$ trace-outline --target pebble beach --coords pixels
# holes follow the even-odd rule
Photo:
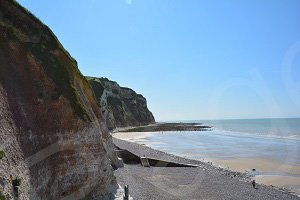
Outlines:
[[[123,187],[129,185],[130,196],[134,199],[144,200],[160,199],[158,200],[171,199],[217,199],[263,199],[265,200],[300,199],[299,197],[285,189],[264,185],[256,184],[256,188],[253,188],[251,181],[252,177],[248,174],[229,170],[214,166],[210,163],[185,158],[173,155],[139,144],[116,138],[113,133],[113,138],[115,145],[122,149],[125,149],[139,156],[144,156],[174,162],[197,165],[200,166],[196,168],[182,167],[153,167],[147,168],[137,164],[131,165],[125,164],[123,168],[120,168],[115,171],[115,175],[119,184]]]

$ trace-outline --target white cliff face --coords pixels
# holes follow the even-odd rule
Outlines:
[[[150,124],[156,122],[152,114],[148,109],[146,99],[141,95],[128,88],[120,87],[116,82],[103,78],[87,77],[101,106],[101,111],[106,121],[108,128],[112,130],[118,127],[135,126]]]
[[[106,144],[104,140],[103,135],[99,134],[99,125],[97,122],[79,131],[59,132],[55,134],[60,139],[40,150],[26,159],[30,171],[31,181],[31,189],[29,195],[29,199],[102,199],[114,199],[114,192],[117,188],[116,182],[108,155],[104,150]],[[103,141],[103,145],[99,141]],[[52,169],[55,165],[55,170]],[[92,148],[85,148],[89,146]]]
[[[0,150],[4,151],[4,156],[0,161],[0,190],[6,199],[34,200],[55,199],[113,199],[117,188],[116,180],[113,174],[112,163],[119,162],[113,153],[113,146],[110,134],[108,132],[103,115],[89,83],[79,72],[76,62],[61,45],[50,29],[14,1],[8,0],[0,0],[0,139]]]
[[[112,171],[111,162],[119,166],[122,164],[113,153],[113,143],[104,123],[102,124],[96,121],[79,130],[71,130],[65,131],[62,129],[56,132],[37,132],[33,130],[29,130],[19,127],[14,116],[13,110],[11,110],[9,96],[0,83],[0,149],[4,152],[4,156],[0,161],[0,184],[1,192],[5,195],[6,199],[15,199],[17,195],[19,200],[37,199],[105,199],[113,199],[117,185]],[[21,183],[16,192],[12,186],[12,180],[20,179]],[[24,110],[24,114],[28,117],[32,114]],[[38,143],[45,143],[46,144],[38,145]]]
[[[19,190],[22,191],[19,195],[19,199],[29,199],[29,194],[31,190],[31,186],[30,183],[31,179],[29,169],[27,164],[25,161],[23,152],[18,141],[19,130],[13,122],[12,118],[12,114],[9,108],[9,104],[7,100],[7,94],[0,83],[0,144],[0,150],[4,152],[4,156],[0,161],[0,190],[4,196],[8,199],[14,199],[14,193],[12,185],[12,180],[18,178],[22,180]]]
[[[107,99],[107,97],[112,96],[117,96],[110,91],[111,90],[104,89],[103,93],[100,100],[101,110],[102,113],[104,117],[105,120],[106,118],[106,123],[109,128],[112,129],[116,128],[116,126],[115,119],[113,114],[112,109],[108,104]]]

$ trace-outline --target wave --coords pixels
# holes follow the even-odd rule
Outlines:
[[[264,138],[275,139],[279,139],[296,140],[300,140],[300,132],[299,134],[287,135],[279,135],[275,133],[258,133],[260,132],[252,133],[253,132],[249,133],[240,131],[231,131],[218,128],[214,127],[212,128],[212,132],[219,134],[221,134],[238,137],[242,136],[247,137]]]

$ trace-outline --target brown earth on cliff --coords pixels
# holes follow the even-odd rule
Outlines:
[[[99,107],[89,83],[81,74],[77,67],[77,63],[62,46],[48,27],[44,25],[34,16],[14,1],[10,0],[0,0],[0,150],[5,153],[0,161],[0,194],[9,199],[16,198],[23,199],[112,199],[117,186],[110,160],[116,159],[112,152],[112,142]]]
[[[118,127],[138,126],[151,124],[156,122],[153,115],[149,110],[147,106],[147,102],[145,98],[140,94],[138,94],[130,88],[120,87],[119,84],[106,78],[87,77],[87,78],[91,85],[100,106],[101,111],[104,116],[107,125],[110,130],[114,129]]]

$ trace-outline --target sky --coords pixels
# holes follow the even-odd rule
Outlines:
[[[50,1],[32,0],[18,0],[18,2],[29,10],[42,21],[50,27],[63,45],[78,62],[78,67],[84,75],[100,77],[106,77],[117,82],[122,86],[129,87],[146,97],[149,108],[153,113],[157,121],[219,119],[300,117],[300,0],[243,0],[117,0],[54,0]]]

